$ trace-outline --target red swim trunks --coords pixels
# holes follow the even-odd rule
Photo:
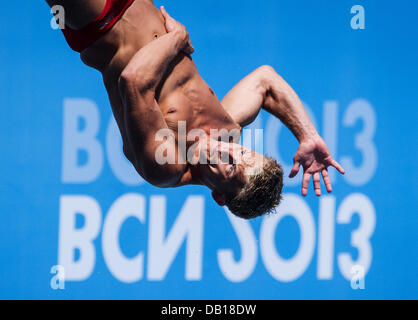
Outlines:
[[[100,38],[114,26],[130,6],[135,0],[107,0],[103,12],[92,22],[80,30],[76,30],[66,27],[62,30],[67,42],[72,49],[77,52],[81,52],[87,48]]]

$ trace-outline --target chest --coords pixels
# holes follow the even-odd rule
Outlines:
[[[186,135],[192,136],[198,136],[205,135],[213,139],[217,139],[226,135],[240,135],[240,127],[233,120],[223,107],[211,89],[206,84],[197,89],[179,90],[169,99],[160,104],[161,109],[168,127],[175,133],[177,139],[182,138]]]

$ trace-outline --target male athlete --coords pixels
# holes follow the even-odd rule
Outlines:
[[[114,114],[124,142],[124,153],[144,179],[155,186],[166,188],[191,184],[208,186],[214,199],[220,206],[227,205],[231,212],[242,218],[251,219],[272,211],[280,202],[283,183],[283,173],[281,167],[275,160],[256,153],[237,144],[237,136],[230,132],[238,132],[238,137],[243,127],[252,123],[262,108],[277,117],[292,131],[300,143],[290,177],[296,176],[301,165],[304,169],[302,195],[307,196],[310,179],[313,175],[314,188],[317,196],[321,196],[320,177],[321,173],[329,193],[332,189],[327,169],[331,165],[344,175],[344,170],[331,156],[326,145],[315,129],[296,93],[271,67],[265,66],[259,68],[245,78],[220,101],[199,74],[191,57],[194,50],[185,27],[171,18],[164,8],[157,10],[152,0],[46,0],[50,6],[59,5],[64,6],[66,27],[63,32],[71,48],[80,53],[83,63],[101,71]],[[211,135],[214,129],[227,134],[227,139],[220,133],[218,137]],[[179,133],[179,123],[187,124],[185,133]],[[172,132],[171,136],[161,132]]]

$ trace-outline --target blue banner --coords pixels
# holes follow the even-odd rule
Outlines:
[[[69,49],[60,31],[55,29],[49,7],[43,1],[1,2],[0,65],[0,140],[2,148],[0,160],[0,299],[418,299],[417,111],[417,3],[409,1],[298,1],[282,0],[198,1],[184,0],[161,2],[173,16],[187,27],[196,51],[193,57],[202,76],[220,99],[240,80],[261,65],[271,65],[298,93],[334,157],[347,170],[345,177],[330,169],[334,192],[317,199],[311,185],[308,197],[301,197],[301,173],[294,179],[285,178],[284,199],[276,214],[249,221],[238,219],[213,201],[207,188],[191,186],[174,189],[156,189],[141,179],[123,155],[121,141],[100,74],[82,64],[78,55]],[[262,145],[265,153],[278,159],[288,176],[298,144],[290,131],[273,116],[262,112],[250,129],[263,129]]]

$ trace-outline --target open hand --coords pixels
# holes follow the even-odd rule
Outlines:
[[[188,55],[191,55],[194,51],[189,35],[185,27],[180,23],[170,16],[162,5],[160,9],[165,21],[165,26],[167,33],[176,32],[180,34],[182,38],[184,46],[182,50],[182,51]]]
[[[332,192],[332,187],[328,172],[328,167],[331,166],[336,168],[341,174],[345,174],[344,170],[331,156],[327,146],[321,137],[317,136],[317,137],[302,141],[296,154],[294,157],[294,165],[289,176],[291,178],[295,177],[299,171],[301,164],[304,170],[302,189],[302,195],[306,196],[308,192],[309,183],[312,176],[313,178],[315,193],[317,196],[321,196],[320,175],[321,173],[328,193]]]

